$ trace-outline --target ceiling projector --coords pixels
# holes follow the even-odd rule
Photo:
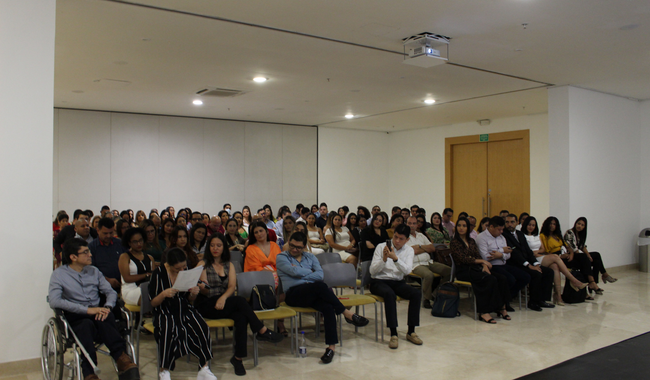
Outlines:
[[[448,51],[450,38],[445,36],[426,32],[403,39],[404,53],[404,63],[416,66],[427,68],[446,63],[448,60]],[[408,49],[408,58],[407,56]]]

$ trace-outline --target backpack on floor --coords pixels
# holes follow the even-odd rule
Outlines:
[[[574,290],[571,286],[570,282],[567,278],[565,281],[564,291],[563,289],[562,299],[565,303],[570,304],[581,303],[585,301],[587,294],[587,288],[582,289],[578,291]],[[585,283],[585,278],[581,272],[576,270],[570,271],[574,277],[579,281]]]
[[[437,296],[432,306],[431,315],[436,317],[453,318],[461,315],[459,313],[458,308],[460,298],[458,289],[451,281],[443,284],[439,287]]]

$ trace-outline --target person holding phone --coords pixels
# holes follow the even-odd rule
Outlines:
[[[406,339],[413,344],[422,345],[422,341],[415,332],[415,327],[419,326],[420,307],[422,295],[420,290],[407,284],[404,277],[411,272],[414,258],[414,250],[407,244],[410,234],[410,228],[404,224],[399,224],[395,229],[392,240],[388,240],[376,246],[370,267],[371,281],[368,287],[373,294],[380,296],[384,299],[386,319],[391,335],[389,346],[392,350],[398,348],[397,319],[396,300],[397,296],[409,301],[407,326],[408,330]]]

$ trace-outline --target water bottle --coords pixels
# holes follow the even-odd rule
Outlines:
[[[301,358],[303,358],[307,357],[307,349],[305,336],[305,332],[303,330],[301,333],[301,339],[299,347],[299,354]]]

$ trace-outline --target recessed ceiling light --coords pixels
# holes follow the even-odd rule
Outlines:
[[[430,105],[435,103],[435,100],[433,99],[428,98],[430,99],[426,99],[425,98],[424,103]]]
[[[198,106],[203,105],[203,101],[196,99],[198,100],[193,100],[192,104],[193,102],[193,104]]]
[[[253,80],[258,83],[263,83],[267,81],[268,79],[264,77],[258,76],[259,77],[254,77]]]
[[[345,115],[345,118],[349,119],[354,118],[354,115],[353,114],[349,114],[349,113]]]

